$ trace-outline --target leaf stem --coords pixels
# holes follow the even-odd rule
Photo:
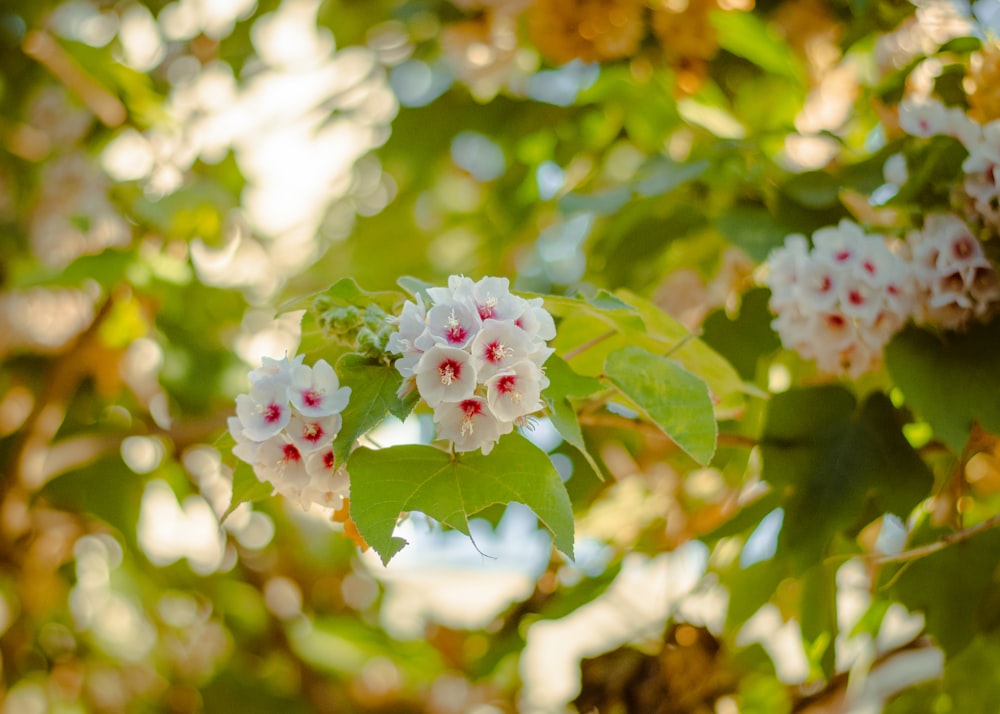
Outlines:
[[[618,330],[610,330],[566,352],[562,357],[567,362],[583,352],[604,341],[618,334]]]

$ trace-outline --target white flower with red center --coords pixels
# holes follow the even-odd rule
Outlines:
[[[766,281],[772,292],[770,306],[776,317],[772,324],[785,346],[816,362],[822,372],[845,373],[854,377],[879,366],[883,346],[909,319],[915,307],[912,269],[900,255],[889,248],[886,237],[866,234],[857,224],[844,219],[839,225],[820,229],[812,237],[814,248],[810,251],[804,237],[798,234],[787,237],[785,246],[772,252],[766,263]]]
[[[289,390],[285,384],[275,379],[263,378],[252,385],[249,394],[240,394],[236,400],[236,411],[243,428],[243,434],[248,440],[261,442],[274,436],[287,426],[291,416],[291,411],[288,401]]]
[[[548,386],[548,380],[537,366],[531,361],[521,361],[506,370],[498,373],[486,381],[488,403],[493,413],[502,421],[514,421],[542,408],[540,398],[541,390]]]
[[[969,124],[974,122],[968,118],[963,110],[957,107],[947,107],[937,99],[929,97],[918,99],[906,99],[899,105],[899,126],[910,135],[923,138],[939,135],[958,137],[966,137],[969,133]]]
[[[985,256],[980,242],[961,218],[950,214],[930,214],[925,219],[923,229],[912,231],[907,237],[907,243],[911,251],[918,294],[917,321],[949,329],[959,329],[974,319],[984,320],[993,313],[1000,299],[1000,281],[993,267]]]
[[[271,485],[275,491],[289,497],[307,510],[312,503],[336,507],[346,490],[346,473],[333,479],[332,442],[341,428],[342,418],[339,413],[346,406],[350,392],[349,388],[341,388],[333,369],[322,359],[312,368],[303,364],[303,356],[278,360],[264,359],[262,367],[250,373],[250,393],[237,396],[236,403],[237,416],[228,418],[228,427],[236,443],[232,451],[236,457],[252,466],[258,479]]]
[[[322,417],[309,417],[296,412],[292,416],[286,430],[289,437],[296,446],[304,453],[308,453],[329,445],[340,429],[342,422],[342,417],[338,414]]]
[[[347,406],[351,391],[349,387],[340,387],[338,378],[334,370],[326,361],[321,359],[312,367],[302,365],[293,370],[289,389],[292,404],[304,415],[320,417],[339,413]]]
[[[490,319],[499,320],[516,320],[524,311],[525,301],[511,293],[509,287],[509,282],[508,278],[484,277],[474,285],[472,292],[473,298],[480,317],[483,321]]]
[[[452,347],[465,348],[480,330],[482,323],[475,308],[471,303],[450,300],[435,305],[427,314],[427,334],[432,338],[433,343]]]
[[[279,435],[261,443],[258,452],[258,459],[254,466],[255,472],[261,480],[266,480],[277,488],[281,485],[287,485],[300,488],[308,482],[309,477],[306,467],[304,455],[295,445],[285,440],[283,436]]]
[[[430,407],[436,407],[441,401],[457,401],[473,396],[477,382],[476,371],[468,352],[461,349],[436,345],[424,353],[415,369],[416,383],[420,394]]]
[[[485,381],[501,370],[505,370],[514,364],[530,357],[535,348],[525,332],[510,321],[502,321],[490,319],[483,323],[483,327],[471,345],[471,354],[480,380]]]
[[[434,411],[434,420],[438,427],[438,435],[453,442],[456,450],[462,452],[480,449],[484,455],[488,454],[501,436],[513,430],[513,421],[500,421],[492,412],[486,400],[478,396],[474,396],[455,402],[440,403]]]

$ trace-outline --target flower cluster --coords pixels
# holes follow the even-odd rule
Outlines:
[[[930,214],[925,219],[923,229],[910,232],[906,239],[912,259],[912,268],[918,292],[915,317],[917,321],[949,329],[961,329],[972,319],[983,319],[1000,297],[1000,287],[995,270],[984,255],[981,245],[964,221],[952,214]]]
[[[259,480],[270,483],[277,492],[298,502],[304,510],[313,503],[334,508],[339,507],[347,491],[347,476],[343,469],[336,468],[331,443],[341,428],[341,411],[346,407],[351,391],[349,387],[340,387],[337,375],[325,360],[319,360],[313,367],[303,364],[303,356],[278,360],[263,357],[263,367],[250,371],[250,392],[236,397],[236,416],[228,419],[229,430],[236,442],[233,452],[240,459],[250,464]]]
[[[767,261],[767,283],[772,292],[770,306],[777,316],[773,323],[784,345],[815,361],[822,372],[845,373],[855,377],[879,366],[883,346],[905,323],[915,308],[910,270],[905,261],[891,250],[883,237],[866,234],[857,224],[845,219],[837,226],[820,229],[813,234],[811,251],[804,235],[788,235],[783,247],[772,252]]]
[[[554,320],[542,305],[541,297],[528,300],[511,294],[507,278],[486,277],[476,282],[461,276],[451,276],[447,287],[432,287],[426,291],[431,302],[428,306],[419,295],[415,302],[407,301],[396,321],[396,331],[390,336],[387,351],[401,355],[394,364],[405,380],[401,392],[415,388],[433,410],[440,437],[451,440],[459,452],[479,449],[487,455],[498,439],[543,406],[539,394],[549,383],[540,367],[553,351],[545,342],[555,336]]]

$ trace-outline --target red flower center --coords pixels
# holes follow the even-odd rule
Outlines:
[[[264,412],[264,418],[267,423],[271,424],[279,420],[281,416],[282,410],[280,405],[276,403],[270,403],[266,408]]]
[[[313,389],[307,389],[302,394],[302,398],[305,405],[309,407],[316,407],[320,405],[322,401],[322,395]]]
[[[515,391],[517,379],[515,375],[504,375],[497,381],[497,391],[501,394],[506,394]]]
[[[482,403],[475,399],[466,399],[459,403],[460,408],[465,414],[467,419],[469,419],[482,413]]]
[[[298,462],[301,458],[300,452],[298,450],[293,444],[285,444],[283,448],[283,460],[290,462]]]

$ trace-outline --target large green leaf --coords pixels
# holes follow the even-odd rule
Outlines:
[[[823,386],[789,391],[775,396],[771,401],[761,442],[764,478],[787,493],[785,521],[778,541],[783,551],[793,553],[799,567],[809,567],[822,555],[835,534],[852,526],[860,526],[867,505],[879,509],[868,514],[872,518],[887,510],[905,518],[916,504],[927,495],[933,481],[930,471],[905,439],[894,408],[885,395],[874,392],[858,410],[853,394],[838,386]]]
[[[352,390],[349,403],[342,413],[342,427],[333,444],[335,463],[343,463],[355,441],[391,414],[402,420],[409,415],[419,398],[415,389],[402,399],[396,394],[402,383],[402,377],[392,365],[356,354],[345,354],[338,362],[336,370],[343,386],[349,386]]]
[[[662,346],[654,351],[669,351],[670,357],[706,382],[715,398],[717,409],[730,410],[739,409],[744,404],[743,393],[759,394],[756,390],[746,384],[730,362],[701,339],[695,336],[679,321],[654,303],[627,290],[619,290],[616,294],[627,303],[635,306],[643,320],[648,337],[657,340]]]
[[[687,454],[700,464],[709,464],[715,451],[717,429],[712,402],[707,385],[702,379],[689,372],[676,361],[636,347],[627,347],[611,353],[608,357],[605,366],[606,375],[617,388],[634,403]]]
[[[986,326],[976,326],[963,335],[949,335],[946,340],[912,327],[897,335],[886,348],[885,355],[887,367],[897,386],[902,390],[907,404],[931,425],[936,435],[958,454],[963,449],[976,422],[990,433],[1000,433],[1000,373],[997,369],[997,356],[1000,352],[1000,321]]]
[[[475,451],[454,456],[432,446],[411,445],[375,450],[360,447],[352,454],[348,466],[351,477],[351,515],[361,534],[386,564],[407,542],[391,535],[402,512],[420,511],[448,526],[469,535],[468,518],[492,505],[519,502],[530,507],[553,536],[556,547],[569,556],[573,555],[574,530],[571,504],[562,481],[547,455],[517,433],[502,438],[487,457]]]
[[[909,608],[923,612],[926,618],[926,627],[949,656],[958,653],[970,643],[977,632],[987,632],[996,629],[996,607],[1000,592],[1000,583],[996,578],[997,554],[1000,550],[1000,530],[994,529],[949,546],[937,552],[903,565],[903,571],[894,582],[891,591],[893,596]],[[930,532],[918,541],[941,539],[946,532]]]

